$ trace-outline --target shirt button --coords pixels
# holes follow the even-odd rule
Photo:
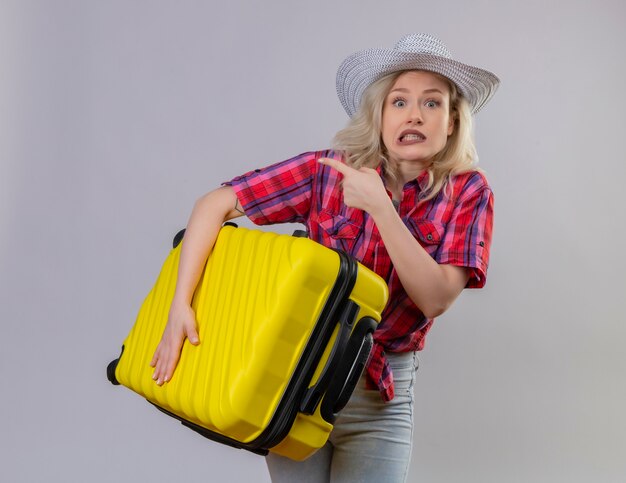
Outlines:
[[[484,247],[485,244],[484,241],[480,241],[479,244],[481,247]]]
[[[428,240],[431,241],[433,240],[433,238],[432,234],[428,234],[427,237]]]

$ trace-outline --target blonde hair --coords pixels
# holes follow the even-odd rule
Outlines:
[[[346,163],[356,169],[363,167],[375,168],[381,165],[386,176],[395,181],[398,176],[397,169],[388,158],[381,134],[383,105],[388,94],[399,76],[407,71],[400,71],[385,76],[371,84],[364,92],[359,108],[350,120],[347,126],[336,134],[333,145],[335,149],[343,153]],[[453,83],[443,76],[438,76],[448,84],[450,91],[450,101],[449,105],[450,115],[454,121],[453,133],[449,136],[445,146],[433,159],[428,169],[428,183],[422,200],[434,198],[443,188],[447,196],[453,195],[448,190],[448,182],[452,176],[464,172],[476,170],[477,156],[473,139],[472,116],[468,102],[462,97]]]

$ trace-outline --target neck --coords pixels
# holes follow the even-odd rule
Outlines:
[[[403,189],[405,184],[410,181],[414,179],[421,174],[423,170],[413,174],[404,173],[398,172],[397,175],[398,176],[395,180],[388,175],[385,176],[385,182],[386,188],[390,191],[392,195],[392,199],[397,201],[401,201],[403,197]]]
[[[392,183],[398,188],[402,191],[403,186],[408,182],[415,179],[425,171],[429,163],[403,162],[394,161],[390,160],[390,166],[395,172],[397,179],[395,182],[390,179],[386,179],[390,184]]]

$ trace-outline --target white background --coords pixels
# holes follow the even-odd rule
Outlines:
[[[427,32],[442,38],[457,59],[495,71],[502,79],[501,91],[477,117],[476,136],[480,157],[496,195],[495,235],[487,288],[464,293],[453,308],[436,322],[422,354],[416,389],[417,417],[410,482],[622,482],[626,474],[625,295],[624,216],[625,141],[626,5],[621,0],[571,1],[316,1],[59,1],[4,0],[0,1],[0,478],[4,482],[269,482],[263,458],[208,442],[162,415],[130,391],[107,383],[104,367],[117,353],[178,229],[185,225],[195,198],[237,174],[308,150],[325,148],[347,119],[335,95],[335,72],[340,62],[353,51],[371,47],[390,47],[406,33]]]

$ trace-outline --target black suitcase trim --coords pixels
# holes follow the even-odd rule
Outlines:
[[[256,454],[264,456],[270,452],[266,449],[248,447],[245,443],[210,430],[189,421],[167,410],[148,400],[147,401],[160,411],[169,416],[179,421],[184,426],[194,431],[204,437],[213,441],[230,446],[237,449],[245,449]]]

